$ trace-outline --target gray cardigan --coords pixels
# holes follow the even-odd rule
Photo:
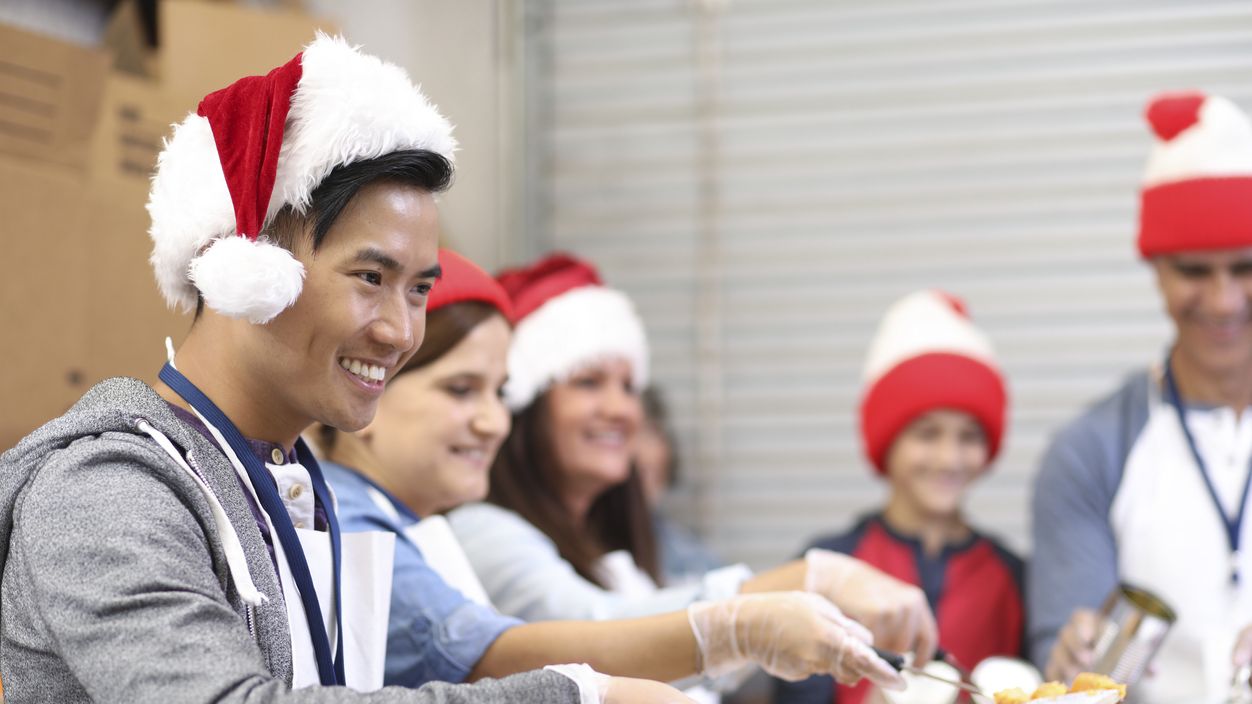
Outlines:
[[[365,695],[343,688],[309,688],[291,692],[292,662],[284,601],[268,554],[231,466],[219,450],[173,415],[162,398],[139,380],[114,377],[92,388],[65,415],[46,424],[0,457],[0,672],[8,704],[31,702],[448,702],[579,702],[578,685],[560,673],[543,671],[469,685],[429,684],[417,690],[389,688]],[[237,533],[255,586],[268,599],[255,608],[246,604],[235,587],[208,499],[193,479],[136,426],[140,418],[169,438],[215,495]]]

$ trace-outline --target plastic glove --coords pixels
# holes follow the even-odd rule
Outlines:
[[[893,651],[914,653],[914,662],[925,663],[932,659],[937,641],[937,625],[922,589],[897,579],[861,561],[846,555],[822,549],[810,549],[805,555],[805,590],[826,597],[849,616],[867,627],[873,633],[876,645]]]
[[[610,676],[596,671],[588,665],[584,664],[571,664],[549,665],[543,669],[557,672],[573,680],[578,686],[581,704],[697,704],[696,702],[676,689],[668,685],[649,680]]]
[[[770,674],[789,681],[797,681],[815,674],[832,674],[840,683],[853,684],[865,677],[884,689],[902,689],[905,685],[903,677],[871,650],[872,636],[865,628],[844,616],[837,607],[818,595],[800,592],[771,592],[739,596],[715,602],[697,602],[688,608],[688,616],[702,659],[702,673],[714,678],[750,663],[757,663]]]

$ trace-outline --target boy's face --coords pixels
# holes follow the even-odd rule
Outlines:
[[[1153,262],[1166,310],[1176,327],[1178,353],[1185,356],[1191,367],[1218,380],[1229,375],[1245,375],[1252,360],[1252,248],[1182,253],[1157,257]]]
[[[986,470],[988,461],[988,445],[982,426],[968,413],[950,410],[935,410],[918,417],[901,431],[890,448],[886,461],[888,478],[895,493],[900,494],[913,506],[927,517],[947,517],[956,513],[970,484]]]
[[[372,419],[386,382],[417,349],[424,335],[426,299],[438,273],[438,212],[432,195],[411,186],[378,181],[361,189],[334,223],[317,252],[312,251],[311,235],[300,236],[294,254],[306,268],[303,289],[295,304],[266,325],[250,326],[240,343],[249,348],[243,358],[256,366],[247,376],[254,380],[257,393],[273,394],[261,403],[290,422],[306,425],[314,420],[350,432],[361,428]]]

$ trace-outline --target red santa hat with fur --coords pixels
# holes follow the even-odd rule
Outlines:
[[[284,206],[306,213],[314,191],[336,167],[402,150],[427,150],[452,160],[455,144],[450,124],[410,81],[403,69],[357,50],[341,38],[320,34],[298,56],[264,76],[248,77],[203,98],[197,110],[176,126],[159,157],[148,201],[154,247],[150,259],[161,291],[170,306],[194,311],[199,295],[212,310],[263,325],[295,302],[302,288],[304,268],[289,251],[267,240],[265,229]]]

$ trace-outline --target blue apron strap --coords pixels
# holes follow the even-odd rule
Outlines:
[[[302,545],[278,492],[274,480],[262,463],[253,453],[245,438],[225,414],[187,378],[168,363],[161,368],[159,378],[197,411],[220,432],[247,472],[262,508],[268,516],[280,541],[303,605],[317,662],[321,684],[330,686],[346,684],[343,673],[343,634],[340,604],[340,537],[338,523],[320,467],[302,440],[296,446],[298,458],[309,472],[316,498],[321,501],[328,518],[331,542],[335,589],[335,617],[339,632],[335,655],[331,654],[330,641],[322,619],[319,601]]]

